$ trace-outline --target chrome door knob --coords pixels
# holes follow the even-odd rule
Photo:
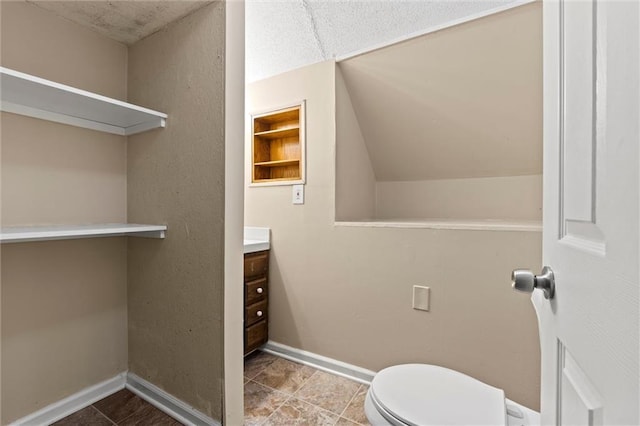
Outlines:
[[[513,271],[511,276],[513,289],[518,291],[530,293],[535,289],[539,289],[542,290],[546,299],[553,299],[555,292],[555,284],[553,271],[550,267],[545,266],[540,275],[534,275],[531,271],[519,269]]]

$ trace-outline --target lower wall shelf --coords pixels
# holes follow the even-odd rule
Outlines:
[[[111,223],[109,224],[75,225],[53,226],[8,227],[2,227],[0,231],[0,243],[10,243],[44,241],[70,239],[124,236],[128,236],[165,239],[166,225],[155,225]]]

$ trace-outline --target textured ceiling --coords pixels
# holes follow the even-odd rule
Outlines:
[[[364,139],[377,181],[400,181],[542,174],[542,26],[541,3],[532,3],[346,60],[339,63]]]
[[[516,0],[246,0],[246,75],[249,82],[258,80],[306,65],[368,49],[459,19],[521,1]],[[189,1],[141,0],[109,1],[101,0],[77,1],[25,0],[28,2],[125,44],[131,44],[157,31],[171,22],[187,15],[212,1]]]
[[[516,0],[476,0],[468,1],[446,0],[246,0],[246,28],[247,82],[255,81],[305,65],[350,54],[418,33],[430,28],[516,2]]]
[[[131,44],[157,31],[166,25],[189,14],[212,1],[152,1],[138,0],[116,1],[48,1],[26,0],[28,2],[81,25],[86,26],[103,35],[126,44]]]

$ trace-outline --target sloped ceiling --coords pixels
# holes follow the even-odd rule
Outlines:
[[[399,181],[541,174],[542,170],[542,31],[541,3],[532,3],[343,61],[339,65],[347,86],[369,154],[377,181]]]
[[[81,25],[85,26],[107,37],[129,45],[157,31],[168,24],[187,15],[196,10],[212,2],[213,1],[159,1],[137,0],[115,1],[57,1],[27,0],[27,2]]]
[[[440,25],[515,2],[515,0],[418,0],[247,0],[246,11],[247,81],[252,82],[309,64],[346,55],[392,41]]]

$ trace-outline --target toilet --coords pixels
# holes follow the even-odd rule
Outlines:
[[[424,364],[406,364],[389,367],[377,373],[372,382],[365,400],[365,413],[372,426],[438,426],[451,425],[536,426],[540,423],[539,413],[506,399],[503,390],[491,386],[459,372],[439,366]]]

